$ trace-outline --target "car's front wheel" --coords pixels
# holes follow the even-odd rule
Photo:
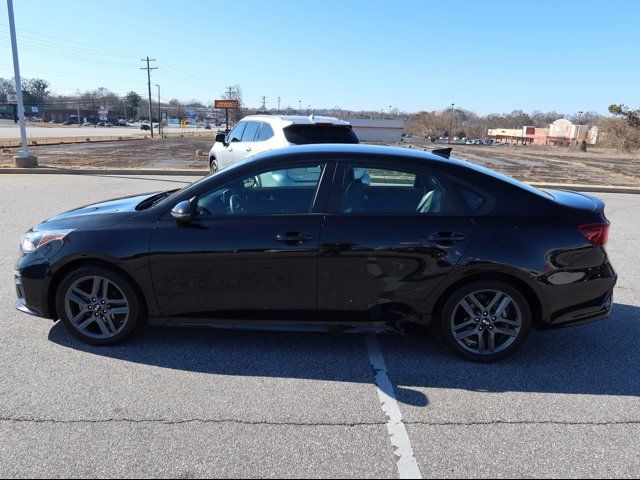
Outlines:
[[[141,313],[141,304],[137,293],[130,281],[116,272],[106,268],[97,266],[85,266],[73,270],[60,282],[56,295],[56,306],[59,317],[72,334],[86,343],[98,345],[114,344],[123,340],[131,335],[139,321]]]
[[[471,361],[487,363],[499,360],[515,352],[525,340],[531,328],[531,309],[524,295],[513,286],[501,281],[489,280],[473,282],[460,287],[452,293],[443,306],[440,317],[440,328],[444,341],[455,353]]]
[[[212,173],[216,173],[214,172],[218,171],[218,165],[216,160],[213,156],[211,159],[210,157],[210,172]]]

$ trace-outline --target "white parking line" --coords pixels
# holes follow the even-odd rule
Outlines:
[[[407,431],[403,422],[401,413],[396,398],[393,386],[389,378],[386,365],[377,337],[369,334],[366,339],[369,359],[375,373],[375,382],[382,410],[387,418],[386,427],[397,459],[396,463],[400,479],[422,479],[421,473],[417,464]]]

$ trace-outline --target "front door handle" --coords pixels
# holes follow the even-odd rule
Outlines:
[[[233,152],[233,148],[232,147],[228,147],[228,151],[231,152]]]
[[[252,150],[250,146],[246,148],[246,151],[249,152]]]
[[[464,234],[456,232],[450,232],[444,231],[434,233],[429,236],[429,240],[434,243],[440,245],[452,245],[453,243],[460,242],[466,240],[466,236]]]
[[[302,232],[287,232],[276,235],[276,238],[279,242],[291,245],[296,244],[300,244],[304,242],[309,241],[313,238],[311,234],[306,233]]]

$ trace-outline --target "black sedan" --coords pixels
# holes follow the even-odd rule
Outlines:
[[[605,251],[609,227],[602,201],[588,195],[564,191],[538,190],[472,164],[424,152],[359,145],[326,145],[289,148],[259,155],[208,176],[180,190],[123,198],[85,207],[53,217],[27,232],[22,240],[22,254],[14,275],[20,311],[62,321],[73,334],[91,344],[111,344],[127,338],[139,324],[183,326],[255,327],[408,332],[411,325],[435,326],[449,347],[467,359],[487,362],[502,358],[519,348],[532,327],[540,329],[562,327],[603,319],[609,315],[616,276]]]

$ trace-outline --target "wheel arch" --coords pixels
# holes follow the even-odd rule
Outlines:
[[[142,309],[142,317],[145,318],[149,311],[148,300],[142,291],[137,281],[123,269],[115,264],[106,260],[97,258],[83,258],[70,261],[55,272],[52,278],[47,295],[47,305],[52,319],[59,319],[56,306],[56,294],[59,286],[65,276],[75,269],[83,267],[94,266],[109,269],[117,273],[129,281],[133,287],[140,300],[140,305]]]
[[[466,284],[481,280],[495,280],[504,282],[518,289],[523,295],[529,304],[532,315],[532,321],[534,328],[539,329],[543,328],[544,324],[543,319],[543,311],[542,302],[539,296],[532,287],[519,277],[505,272],[495,271],[482,271],[459,279],[448,286],[439,296],[432,311],[432,318],[438,318],[447,300],[455,290]]]

